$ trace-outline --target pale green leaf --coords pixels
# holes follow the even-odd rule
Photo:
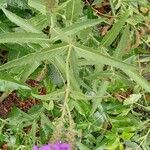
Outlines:
[[[38,99],[46,101],[53,100],[58,100],[60,96],[62,96],[66,93],[62,90],[58,90],[56,91],[55,91],[51,93],[44,95],[39,95],[32,93],[32,96]]]
[[[103,97],[105,94],[108,87],[109,83],[108,81],[103,81],[101,85],[100,89],[97,93],[98,96]],[[97,108],[100,104],[102,100],[102,98],[98,98],[96,99],[97,98],[93,99],[93,106],[91,111],[91,115],[95,112]]]
[[[115,23],[111,29],[104,37],[101,42],[102,47],[103,46],[106,46],[107,47],[111,45],[112,43],[116,38],[120,32],[124,25],[129,15],[129,13],[127,12],[120,17],[121,19]]]
[[[52,60],[54,61],[52,61],[55,67],[56,66],[58,68],[61,73],[62,76],[65,81],[66,79],[66,69],[65,65],[66,67],[65,60],[64,61],[61,57],[57,56],[58,57],[54,57],[56,58]],[[74,74],[70,71],[69,70],[70,77],[70,81],[73,89],[79,91],[80,88],[78,87],[80,87],[74,76]]]
[[[136,70],[136,67],[133,66],[129,64],[123,62],[119,60],[109,56],[107,56],[91,48],[84,46],[78,45],[74,45],[74,47],[76,51],[80,57],[83,57],[92,62],[96,62],[94,63],[98,64],[100,63],[108,65],[118,68],[119,68],[123,70],[124,69]]]
[[[150,92],[150,84],[141,76],[140,76],[136,70],[138,70],[133,66],[131,65],[121,61],[109,56],[103,55],[105,54],[100,53],[95,50],[94,49],[83,46],[75,45],[77,46],[74,46],[76,51],[80,57],[83,57],[88,60],[91,61],[95,62],[97,64],[99,63],[108,65],[118,68],[122,70],[132,79],[136,82],[147,91]]]
[[[57,55],[61,54],[67,49],[68,45],[64,44],[59,44],[50,48],[44,49],[43,50],[39,52],[31,53],[20,58],[10,61],[7,63],[1,66],[0,65],[0,70],[3,70],[18,66],[20,66],[32,63],[34,61],[32,60],[39,62],[44,60],[48,60]]]
[[[51,102],[50,100],[47,104],[47,102],[43,102],[43,107],[47,109],[48,111],[53,110],[54,106],[54,103],[52,99]]]
[[[25,19],[23,19],[15,14],[9,11],[4,8],[2,8],[3,11],[10,21],[14,23],[19,26],[26,31],[30,32],[41,33],[41,31],[40,31],[27,22]]]
[[[38,68],[41,63],[34,61],[33,63],[26,65],[24,71],[22,72],[21,79],[22,81],[26,81],[29,76]]]
[[[82,4],[81,0],[72,0],[67,4],[66,11],[66,19],[70,21],[71,23],[77,20],[80,15],[82,12]]]
[[[50,40],[47,36],[41,33],[14,33],[6,32],[8,33],[4,33],[0,34],[0,43],[39,43],[43,44],[41,43],[46,43],[47,41],[47,44]]]
[[[129,69],[123,71],[125,72],[125,73],[130,76],[130,78],[140,85],[142,88],[149,92],[150,92],[150,85],[148,81],[146,79],[139,75],[140,74],[136,71],[132,71]]]
[[[5,74],[0,73],[0,91],[15,90],[19,89],[23,89],[30,90],[30,88],[26,85],[14,79],[10,76],[5,73]]]
[[[76,91],[73,90],[73,92],[72,90],[70,95],[73,99],[77,100],[81,99],[79,100],[88,100],[92,99],[89,95],[89,97],[86,95],[80,92]]]
[[[75,34],[82,30],[86,29],[93,26],[100,24],[101,22],[105,22],[104,21],[103,19],[93,19],[91,20],[86,20],[81,22],[75,23],[74,24],[62,29],[63,34],[67,35],[68,36],[74,35]],[[60,39],[60,37],[59,30],[58,32],[56,28],[56,30],[57,32],[55,32],[59,35],[54,35],[56,36],[52,37],[52,41],[53,39],[55,41]],[[62,39],[64,39],[63,37]]]
[[[46,8],[44,0],[28,0],[28,5],[34,8],[43,14],[46,15]]]
[[[121,59],[123,55],[124,54],[128,44],[130,35],[129,26],[127,25],[124,30],[120,41],[114,53],[114,57],[119,58],[117,59]]]

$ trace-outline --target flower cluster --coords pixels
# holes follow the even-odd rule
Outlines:
[[[34,145],[33,150],[71,150],[70,145],[66,143],[57,143],[53,144],[50,144],[44,145],[40,147],[35,146]]]

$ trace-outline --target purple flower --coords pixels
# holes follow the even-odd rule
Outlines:
[[[71,150],[70,147],[70,145],[66,143],[57,143],[55,144],[54,145],[54,150]]]
[[[40,147],[35,146],[34,145],[33,150],[71,150],[70,145],[66,143],[62,143],[58,142],[59,143],[51,144],[44,145]]]

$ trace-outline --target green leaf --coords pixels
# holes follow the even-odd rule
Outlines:
[[[75,108],[78,112],[79,113],[84,116],[88,114],[90,111],[90,105],[87,101],[79,100],[74,100],[74,102],[73,103]]]
[[[61,73],[62,76],[65,81],[66,79],[66,72],[65,61],[62,57],[58,56],[56,57],[54,57],[56,58],[52,60],[54,61],[52,61],[55,67],[56,66],[58,68]],[[74,75],[71,71],[71,66],[70,69],[69,73],[71,85],[73,89],[79,91],[80,87],[79,89],[80,86],[78,82],[77,82],[75,77],[74,76]]]
[[[83,144],[79,142],[76,143],[78,148],[80,149],[78,150],[90,150],[88,147]]]
[[[3,70],[18,66],[27,65],[25,64],[30,64],[34,61],[32,60],[39,62],[41,62],[43,60],[48,60],[57,55],[61,54],[67,49],[68,45],[64,44],[60,44],[56,45],[52,47],[45,49],[43,49],[43,50],[39,52],[31,53],[20,58],[10,61],[7,63],[1,66],[0,65],[0,70]]]
[[[70,21],[71,23],[77,20],[80,15],[82,12],[82,5],[81,0],[72,0],[67,4],[66,11],[66,19]]]
[[[133,66],[129,64],[123,62],[119,60],[114,58],[107,55],[105,55],[99,52],[98,51],[88,47],[84,46],[78,44],[77,46],[77,44],[75,45],[74,46],[75,51],[78,53],[78,56],[83,57],[91,62],[91,63],[94,62],[97,64],[101,63],[104,64],[109,65],[114,67],[119,68],[122,70],[124,69],[133,70],[137,70],[136,67]]]
[[[52,32],[51,38],[52,42],[56,42],[55,41],[60,39],[65,42],[67,43],[71,43],[72,39],[73,38],[71,38],[65,34],[66,33],[61,30],[62,29],[56,28],[51,28],[51,32]],[[59,38],[57,38],[58,35]],[[56,39],[55,37],[56,34]]]
[[[125,140],[130,140],[134,135],[134,133],[126,132],[124,131],[121,136],[122,139]]]
[[[150,92],[150,85],[148,81],[146,79],[139,75],[139,73],[135,71],[132,71],[128,69],[123,71],[125,72],[125,73],[130,76],[130,78],[136,82],[144,89],[149,92]]]
[[[100,90],[96,93],[98,93],[98,96],[103,97],[106,92],[107,88],[108,88],[109,82],[107,81],[103,81],[101,85]],[[96,98],[98,99],[93,99],[93,106],[91,111],[91,115],[95,112],[97,108],[100,104],[102,100],[102,98]]]
[[[6,32],[8,33],[4,33],[0,34],[0,43],[43,43],[47,42],[48,43],[50,41],[48,37],[45,35],[41,33],[14,33]]]
[[[130,35],[129,26],[127,25],[124,30],[120,41],[114,53],[114,57],[119,58],[117,59],[121,59],[123,55],[124,54],[128,44]]]
[[[22,81],[26,81],[29,76],[40,66],[40,63],[35,61],[35,62],[32,63],[27,65],[26,66],[23,72],[22,71],[21,79]]]
[[[88,97],[88,96],[80,92],[76,91],[72,90],[74,91],[71,91],[71,95],[70,95],[73,99],[77,100],[81,99],[84,100],[88,100],[92,99],[92,97]]]
[[[34,8],[43,14],[46,15],[46,7],[44,3],[45,3],[44,0],[28,0],[28,5]]]
[[[27,1],[29,0],[4,0],[6,1],[8,6],[10,6],[14,8],[24,9],[28,9],[29,8],[27,4]]]
[[[96,64],[100,64],[99,63],[108,65],[118,68],[122,70],[132,79],[136,82],[147,91],[150,92],[150,84],[141,76],[140,76],[136,70],[138,70],[135,67],[129,64],[123,62],[112,57],[104,55],[105,54],[100,53],[95,50],[94,49],[79,45],[75,45],[74,47],[76,51],[78,54],[78,56],[83,57],[88,60],[91,61],[95,62]]]
[[[85,20],[80,22],[74,23],[74,24],[67,27],[62,30],[68,35],[71,35],[76,33],[87,28],[92,27],[101,23],[105,21],[102,19],[87,19],[89,20]]]
[[[116,38],[120,32],[124,25],[129,15],[129,13],[127,12],[120,17],[121,19],[114,24],[112,28],[104,37],[101,42],[102,47],[103,46],[106,46],[107,47],[111,45],[112,43]]]
[[[0,7],[6,5],[7,5],[7,4],[6,0],[0,0]]]
[[[49,111],[54,109],[54,103],[52,99],[51,102],[50,100],[47,104],[47,102],[43,102],[43,107],[47,109]]]
[[[53,84],[57,86],[61,86],[65,83],[63,83],[64,79],[64,69],[62,72],[62,70],[64,66],[62,63],[59,63],[55,61],[58,56],[57,56],[52,60],[52,64],[48,66],[48,71],[50,79]]]
[[[60,96],[63,96],[65,92],[62,90],[58,90],[56,91],[55,91],[49,94],[43,95],[39,95],[32,93],[32,96],[38,99],[46,101],[53,100],[58,100]]]
[[[36,142],[36,132],[38,129],[38,125],[36,121],[34,120],[32,123],[32,127],[29,133],[29,138],[30,136],[34,145]]]
[[[10,21],[14,23],[19,26],[26,31],[31,32],[40,33],[42,32],[38,30],[30,24],[24,19],[23,19],[20,17],[9,11],[4,8],[2,8],[3,11]]]
[[[28,86],[14,79],[10,76],[5,73],[6,74],[0,74],[0,91],[14,90],[21,89],[31,90]]]
[[[102,19],[94,19],[90,20],[91,19],[83,21],[82,22],[74,23],[74,24],[62,29],[63,34],[67,35],[68,36],[73,35],[79,32],[80,31],[99,24],[102,22],[104,22],[104,20]],[[61,36],[57,35],[53,37],[52,36],[52,40],[54,40],[55,41],[60,39],[60,37]]]

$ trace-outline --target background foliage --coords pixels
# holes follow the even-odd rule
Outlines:
[[[1,94],[0,101],[0,144],[2,148],[22,150],[32,149],[33,145],[41,145],[51,141],[61,140],[71,143],[73,149],[86,150],[150,150],[150,84],[149,60],[150,40],[149,32],[150,34],[150,2],[147,0],[84,0],[0,0],[0,55],[1,60],[0,71],[0,90]]]

